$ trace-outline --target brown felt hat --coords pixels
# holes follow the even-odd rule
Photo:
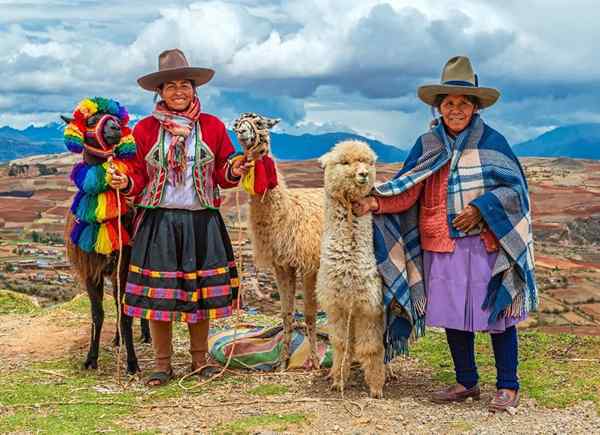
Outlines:
[[[498,100],[500,93],[497,89],[478,86],[478,77],[474,72],[469,58],[465,56],[457,56],[449,59],[442,71],[441,83],[419,86],[417,93],[419,98],[428,105],[434,105],[437,95],[470,95],[478,97],[480,101],[480,108],[485,108],[491,106]]]
[[[170,49],[162,52],[159,56],[158,67],[158,71],[143,76],[138,78],[137,82],[143,89],[151,91],[156,91],[159,86],[167,81],[180,80],[193,80],[196,86],[202,85],[211,80],[214,75],[214,70],[206,68],[191,67],[182,51],[178,49]]]

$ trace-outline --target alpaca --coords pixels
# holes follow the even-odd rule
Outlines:
[[[289,361],[289,348],[292,334],[296,279],[297,274],[302,279],[304,295],[304,311],[310,348],[310,366],[318,369],[320,364],[316,349],[316,316],[317,306],[315,289],[317,272],[319,265],[320,242],[323,224],[323,194],[310,189],[300,189],[288,190],[283,177],[278,171],[270,155],[270,140],[269,131],[279,120],[266,118],[252,113],[244,113],[235,121],[234,130],[244,150],[245,158],[250,162],[255,162],[252,174],[253,183],[250,187],[242,179],[242,184],[250,191],[249,208],[249,226],[255,262],[258,267],[273,268],[280,296],[284,333],[281,366],[285,370]]]
[[[366,143],[348,139],[339,143],[319,160],[324,169],[325,203],[325,225],[322,241],[320,267],[317,280],[317,292],[319,303],[328,315],[330,337],[333,349],[333,365],[331,371],[333,382],[332,388],[342,389],[349,376],[351,363],[355,357],[361,363],[371,397],[382,398],[385,375],[383,338],[384,330],[384,320],[382,282],[376,266],[373,243],[372,214],[359,217],[353,216],[350,203],[370,194],[375,178],[375,165],[376,155]]]
[[[70,151],[83,154],[83,160],[73,167],[71,179],[79,190],[66,217],[65,234],[67,256],[86,291],[90,300],[92,320],[90,346],[84,365],[85,369],[97,369],[100,337],[104,319],[103,299],[104,287],[104,276],[109,276],[112,280],[115,303],[122,294],[126,281],[131,250],[126,241],[133,225],[133,211],[127,208],[125,197],[111,189],[107,183],[112,167],[126,173],[128,159],[135,155],[135,144],[127,126],[128,118],[127,111],[114,100],[98,98],[82,100],[71,117],[62,117],[67,124],[65,131],[65,144]],[[127,352],[127,372],[133,374],[140,371],[133,343],[132,328],[132,318],[122,314],[120,326]],[[150,333],[147,319],[141,322],[142,340],[150,343]],[[122,245],[121,269],[117,270],[118,251]],[[118,214],[116,196],[120,195],[122,214]],[[115,345],[121,344],[118,328],[114,339]],[[121,243],[118,238],[118,224],[121,220]],[[117,274],[119,274],[121,289],[117,287]]]

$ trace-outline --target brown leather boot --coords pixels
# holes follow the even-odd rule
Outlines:
[[[518,406],[520,398],[519,391],[517,390],[499,389],[495,396],[490,403],[488,409],[492,412],[499,412],[506,411],[510,408],[515,408]],[[514,393],[514,395],[510,395],[509,391]]]
[[[431,399],[434,403],[441,403],[460,402],[464,401],[471,396],[474,400],[480,400],[480,389],[478,385],[476,385],[469,389],[467,389],[458,383],[447,388],[433,393]]]

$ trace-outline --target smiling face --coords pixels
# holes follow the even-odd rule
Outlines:
[[[159,89],[159,94],[167,106],[169,110],[180,112],[187,110],[193,100],[195,93],[193,83],[189,80],[177,80],[173,81],[170,81],[163,84],[161,89]]]
[[[477,106],[470,101],[465,95],[447,95],[440,104],[438,108],[444,123],[451,134],[457,135],[465,129],[469,124],[473,115],[477,110]]]
[[[369,194],[374,184],[376,171],[375,167],[376,155],[366,143],[359,141],[349,140],[338,143],[332,151],[322,156],[320,160],[325,169],[325,190],[334,197],[343,198],[348,201],[354,201],[363,197]]]

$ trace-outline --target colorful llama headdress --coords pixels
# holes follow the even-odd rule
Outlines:
[[[129,116],[125,107],[120,105],[117,101],[100,97],[83,99],[77,106],[71,118],[63,117],[67,125],[64,131],[65,145],[71,152],[82,153],[84,149],[96,156],[103,158],[113,156],[118,159],[125,159],[135,154],[135,143],[128,125]]]
[[[81,101],[73,113],[73,118],[64,118],[68,123],[64,133],[66,146],[71,152],[80,153],[84,151],[102,159],[102,163],[92,164],[82,161],[75,165],[71,173],[71,179],[78,189],[70,210],[76,219],[70,235],[71,241],[85,252],[109,255],[128,243],[129,235],[123,226],[120,241],[118,235],[119,220],[127,213],[127,205],[124,195],[110,188],[109,184],[111,175],[109,170],[111,166],[122,174],[127,174],[129,167],[126,162],[134,157],[136,150],[135,143],[128,124],[129,117],[126,109],[114,100],[97,97]],[[119,214],[118,199],[122,207]]]

